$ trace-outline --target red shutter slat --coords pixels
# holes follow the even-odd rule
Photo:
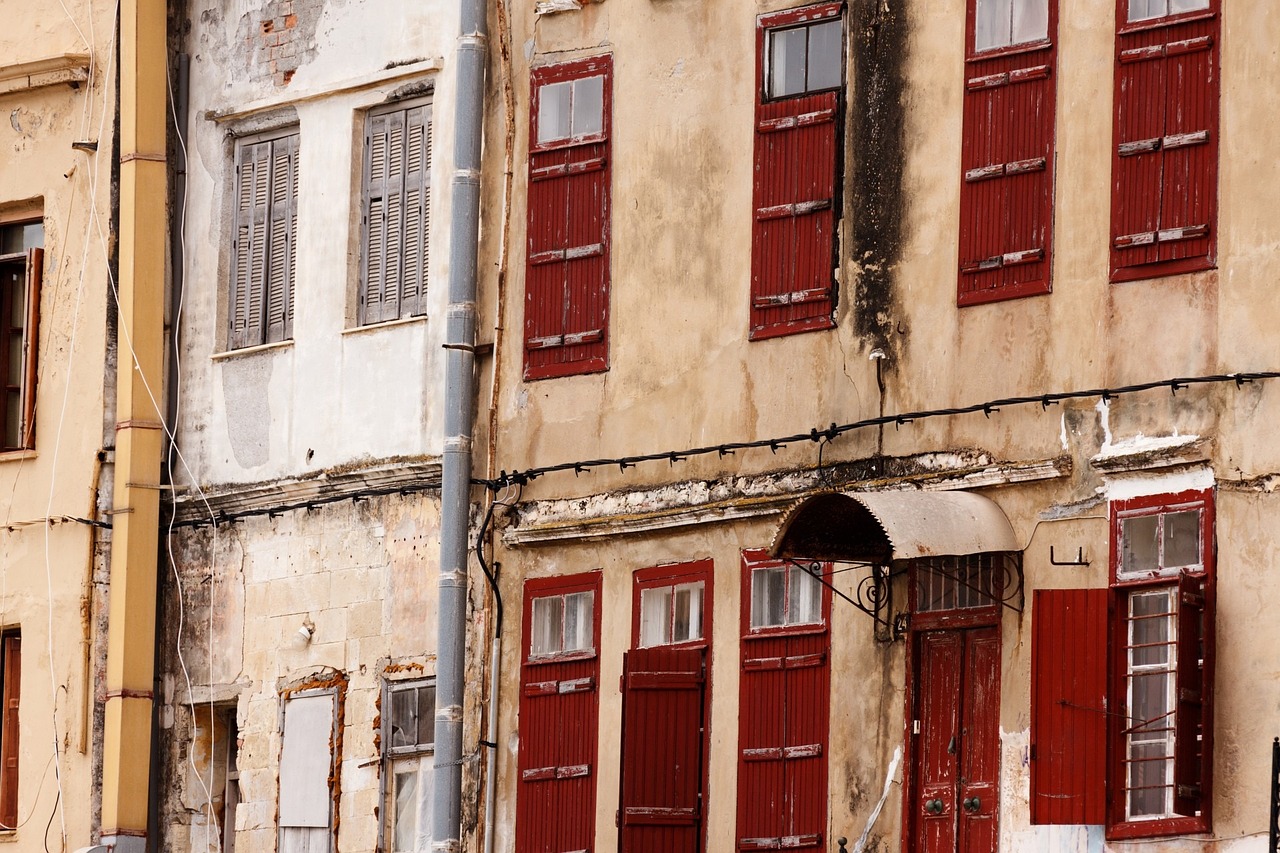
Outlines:
[[[6,828],[16,828],[18,823],[19,745],[19,714],[21,669],[20,636],[9,634],[3,638],[3,674],[2,707],[0,711],[0,825]]]
[[[968,305],[1050,292],[1055,118],[1056,2],[1049,2],[1049,42],[1013,52],[972,54],[966,65],[963,129],[958,305]]]
[[[1207,676],[1208,650],[1211,646],[1213,619],[1206,576],[1183,575],[1179,577],[1177,611],[1176,687],[1174,789],[1174,812],[1181,815],[1193,816],[1202,811],[1207,787],[1205,751],[1207,713],[1211,695]]]
[[[1033,597],[1031,708],[1031,823],[1035,824],[1101,824],[1105,821],[1107,637],[1108,590],[1104,589],[1036,590]]]

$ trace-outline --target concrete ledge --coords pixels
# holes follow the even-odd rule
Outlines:
[[[88,54],[65,54],[58,56],[14,64],[0,65],[0,95],[26,91],[61,84],[77,87],[88,80],[90,61]]]

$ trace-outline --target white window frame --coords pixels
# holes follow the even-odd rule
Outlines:
[[[705,582],[698,580],[661,585],[645,586],[640,589],[640,630],[638,646],[642,648],[704,641],[704,630]],[[665,603],[665,617],[659,639],[647,636],[648,626],[653,623],[648,620],[650,603],[660,595]],[[681,593],[689,593],[688,636],[676,637],[676,602]]]
[[[383,850],[389,853],[425,853],[430,850],[431,838],[430,810],[434,769],[435,677],[408,680],[385,681],[382,700],[381,733],[384,763],[384,794]],[[396,745],[394,734],[396,723],[394,694],[409,691],[414,693],[420,736],[412,743]],[[398,808],[399,780],[404,775],[415,775],[415,794],[411,814],[416,816],[414,828],[415,841],[411,846],[396,845],[396,835],[401,815]],[[422,713],[421,701],[422,691],[430,687],[432,697],[428,720],[431,741],[421,739]]]
[[[752,631],[825,624],[823,608],[824,589],[822,581],[813,575],[803,566],[792,563],[751,568],[750,626]],[[768,614],[759,613],[757,606],[757,584],[765,575],[784,572],[784,580],[782,586],[781,621],[762,621],[761,617],[768,618]],[[810,603],[813,618],[805,618],[792,612],[794,578],[798,575],[803,577],[811,595],[815,597]]]
[[[596,605],[594,590],[580,590],[572,592],[537,596],[531,603],[530,618],[532,623],[530,627],[529,660],[543,660],[561,657],[594,654],[594,610]],[[543,616],[552,617],[546,608],[557,599],[560,603],[559,617],[560,623],[552,644],[539,648],[540,630],[539,620]],[[569,623],[570,606],[579,607],[576,636],[571,641],[566,630]]]

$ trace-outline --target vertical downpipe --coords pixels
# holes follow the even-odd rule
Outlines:
[[[467,620],[467,574],[473,410],[475,403],[475,362],[477,267],[484,80],[487,48],[484,0],[460,0],[460,32],[457,40],[454,139],[454,172],[451,182],[450,261],[445,356],[446,363],[441,501],[441,530],[437,659],[437,710],[435,724],[436,757],[432,815],[433,851],[455,853],[461,848],[462,721],[465,689],[464,667]]]

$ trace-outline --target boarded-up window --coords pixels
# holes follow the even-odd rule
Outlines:
[[[1217,176],[1219,144],[1220,22],[1217,0],[1118,0],[1113,164],[1111,275],[1116,282],[1208,269],[1214,265],[1216,252]]]
[[[0,635],[0,676],[3,680],[0,689],[3,704],[0,710],[0,830],[16,829],[18,825],[20,734],[19,712],[21,677],[21,640],[19,630],[9,630]]]
[[[776,570],[786,564],[766,561],[764,553],[745,551],[743,561],[743,591],[739,726],[737,850],[798,849],[824,851],[828,794],[827,784],[830,675],[828,619],[831,595],[820,584],[814,610],[810,610],[809,583],[816,583],[803,568],[791,567],[801,584],[801,610],[783,609],[776,619],[761,620],[754,589],[778,589]]]
[[[240,140],[236,147],[236,202],[231,284],[228,302],[229,337],[228,348],[235,349],[288,340],[292,335],[297,236],[299,135],[296,130],[271,136]]]
[[[382,743],[386,760],[386,782],[387,848],[391,853],[412,853],[429,850],[431,845],[431,807],[434,757],[435,685],[432,679],[387,684],[382,705]]]
[[[558,853],[590,850],[594,848],[599,672],[599,608],[595,606],[600,594],[601,575],[597,573],[535,580],[526,582],[523,621],[516,831],[516,849],[533,853]]]
[[[758,21],[757,54],[758,99],[755,118],[750,339],[754,340],[834,326],[836,257],[835,231],[838,217],[845,70],[841,4],[830,3],[763,16]]]
[[[43,266],[43,221],[0,225],[0,338],[0,424],[0,450],[34,449],[35,394],[36,390],[40,296]]]
[[[430,103],[417,102],[374,111],[367,116],[364,146],[364,191],[362,225],[363,231],[359,315],[361,325],[424,314],[429,267],[430,195],[430,168],[432,149],[432,112]]]
[[[1057,0],[970,0],[970,24],[965,68],[958,304],[967,305],[1049,292],[1052,232],[1056,54],[1055,45]]]
[[[279,783],[279,801],[280,853],[329,853],[332,836],[331,827],[333,801],[331,786],[335,771],[333,746],[335,737],[335,696],[332,691],[322,690],[294,694],[285,700]]]
[[[525,318],[525,379],[536,379],[607,370],[610,271],[611,93],[612,57],[602,56],[565,64],[534,69],[531,75],[532,97],[529,170]]]

